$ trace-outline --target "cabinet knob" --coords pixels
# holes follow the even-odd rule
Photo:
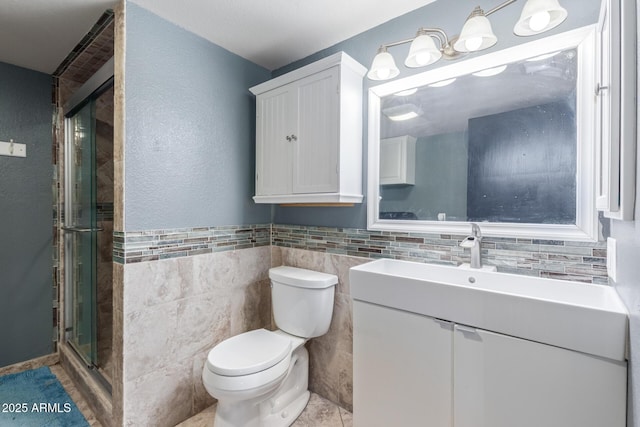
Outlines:
[[[600,95],[602,91],[610,89],[609,88],[609,86],[603,86],[598,83],[596,86],[596,88],[595,92],[596,96],[598,96]]]
[[[288,134],[286,137],[286,139],[288,142],[297,141],[297,136],[293,134],[289,136]]]

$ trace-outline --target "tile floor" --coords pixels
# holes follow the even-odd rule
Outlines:
[[[294,423],[291,427],[353,427],[352,414],[344,409],[312,392],[309,403],[301,415]],[[76,389],[68,375],[60,365],[58,364],[49,367],[59,380],[64,388],[87,420],[91,427],[102,427],[102,425],[96,418],[80,392]],[[179,424],[175,427],[212,427],[215,413],[215,404],[189,419]]]
[[[352,414],[344,409],[312,392],[308,405],[291,427],[353,427]],[[215,413],[215,404],[191,418],[179,424],[175,427],[213,427],[213,420]]]
[[[91,427],[102,427],[102,424],[98,421],[87,403],[81,394],[74,385],[71,379],[61,365],[57,364],[50,367],[51,372],[56,376],[64,388],[76,405]]]

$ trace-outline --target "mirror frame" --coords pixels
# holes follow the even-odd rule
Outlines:
[[[379,219],[380,184],[379,179],[380,116],[381,98],[401,91],[468,74],[500,65],[514,62],[561,50],[577,48],[576,126],[577,148],[576,205],[576,224],[547,224],[484,222],[480,223],[484,236],[491,236],[542,239],[589,241],[598,241],[598,216],[595,204],[595,146],[596,98],[594,92],[596,85],[596,25],[590,25],[491,53],[461,61],[442,67],[389,82],[370,88],[368,92],[368,169],[367,226],[369,230],[379,230],[399,232],[414,232],[434,234],[469,234],[471,222],[453,221],[409,220]]]

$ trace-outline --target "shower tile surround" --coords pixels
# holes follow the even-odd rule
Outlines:
[[[54,304],[53,320],[54,338],[58,346],[58,355],[70,351],[61,341],[65,325],[63,312],[65,301],[63,288],[64,278],[64,244],[60,227],[64,224],[64,164],[64,114],[63,107],[73,94],[107,61],[114,55],[114,11],[107,10],[61,64],[53,74],[52,99],[55,110],[52,133],[53,137],[53,176],[52,189],[54,197],[53,212],[53,269],[52,280]],[[105,286],[100,288],[102,300],[98,315],[106,327],[99,332],[99,357],[106,362],[101,368],[105,378],[111,376],[112,355],[110,342],[112,337],[110,316],[112,255],[111,239],[106,237],[112,235],[113,213],[113,192],[100,191],[104,198],[99,199],[98,214],[99,227],[106,229],[100,238],[104,245],[100,245],[100,275]],[[88,377],[81,367],[75,370],[77,363],[64,366],[82,391],[98,418],[106,425],[112,417],[111,403],[107,392],[92,377],[83,382],[77,379]],[[103,155],[100,161],[99,181],[102,189],[113,187],[113,162]],[[113,127],[113,118],[109,119],[110,113],[102,105],[97,107],[97,113],[101,115],[102,121]],[[104,154],[105,150],[112,150],[112,143],[104,145],[99,143],[98,149]]]

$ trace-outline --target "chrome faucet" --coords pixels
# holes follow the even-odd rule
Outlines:
[[[460,243],[460,247],[469,248],[471,257],[470,264],[471,268],[482,269],[481,252],[481,248],[482,236],[480,228],[476,223],[471,223],[472,231],[471,235],[467,237]]]

